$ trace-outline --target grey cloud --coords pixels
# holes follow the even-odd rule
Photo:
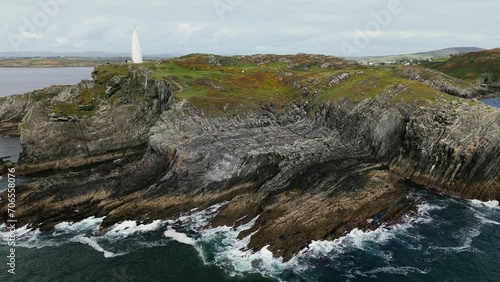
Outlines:
[[[98,50],[114,52],[129,52],[131,32],[134,25],[139,30],[144,52],[149,54],[202,52],[224,54],[281,53],[296,53],[300,52],[342,55],[341,42],[353,44],[358,30],[364,30],[367,24],[374,20],[373,14],[386,9],[390,0],[362,0],[356,1],[322,0],[311,1],[301,0],[203,0],[175,1],[152,0],[132,1],[128,0],[88,1],[66,0],[70,3],[61,6],[59,12],[50,18],[50,24],[40,29],[39,33],[33,34],[19,48],[25,51],[81,51]],[[380,55],[394,53],[403,53],[457,46],[475,46],[487,48],[500,47],[500,41],[497,30],[500,21],[496,13],[500,8],[500,1],[494,0],[467,1],[463,0],[420,1],[400,0],[404,12],[393,16],[389,24],[382,28],[381,32],[370,38],[370,42],[356,55]],[[37,0],[0,0],[2,22],[0,26],[0,51],[13,51],[8,35],[16,34],[23,18],[31,18],[40,8]],[[59,0],[41,0],[45,2]]]

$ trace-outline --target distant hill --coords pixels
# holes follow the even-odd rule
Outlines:
[[[500,48],[488,50],[463,54],[455,56],[443,62],[431,62],[423,64],[423,66],[436,69],[454,77],[470,80],[476,80],[480,79],[483,83],[500,85]]]
[[[472,52],[484,51],[486,49],[474,47],[456,47],[454,48],[449,48],[433,51],[416,53],[413,55],[417,55],[430,56],[435,58],[444,57],[448,57],[462,54]]]
[[[448,48],[439,50],[416,53],[395,55],[381,56],[356,57],[347,59],[356,61],[362,64],[406,64],[410,62],[426,61],[432,61],[437,59],[448,58],[451,56],[472,52],[482,51],[486,49],[474,47],[455,47],[453,48]]]

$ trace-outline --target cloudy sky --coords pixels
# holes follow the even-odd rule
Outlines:
[[[317,0],[189,0],[182,1],[166,0],[142,0],[138,1],[120,0],[0,0],[0,52],[26,51],[77,52],[85,51],[130,52],[132,30],[135,25],[140,35],[143,52],[147,54],[184,54],[197,52],[223,54],[246,54],[263,53],[292,54],[301,52],[348,56],[400,54],[459,46],[474,46],[486,48],[500,47],[499,18],[500,1],[494,0]]]

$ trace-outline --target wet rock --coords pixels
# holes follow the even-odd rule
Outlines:
[[[7,160],[8,161],[3,160],[6,158],[0,158],[0,175],[6,174],[11,167],[12,169],[15,165],[16,164],[11,161]]]

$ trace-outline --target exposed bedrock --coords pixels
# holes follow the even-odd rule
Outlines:
[[[485,200],[500,199],[500,112],[479,104],[474,106],[452,107],[446,110],[439,107],[419,108],[412,114],[406,128],[406,132],[398,156],[392,160],[390,166],[392,171],[417,183],[435,188],[440,191],[460,198],[473,198]]]
[[[477,84],[465,81],[445,74],[436,70],[418,67],[406,67],[401,72],[401,76],[408,79],[422,82],[432,88],[451,95],[464,98],[477,98],[493,96],[494,98],[500,91],[500,87],[496,85]]]
[[[83,82],[76,86],[62,86],[57,93],[50,100],[35,104],[25,112],[20,129],[23,150],[18,166],[19,174],[32,174],[38,172],[78,167],[144,154],[147,148],[149,128],[154,124],[162,111],[166,109],[172,92],[168,85],[160,81],[150,79],[145,73],[135,72],[127,76],[116,77],[106,85],[103,98],[98,97],[88,102],[95,105],[82,105],[78,98],[83,96],[90,91],[95,91],[97,82]]]

